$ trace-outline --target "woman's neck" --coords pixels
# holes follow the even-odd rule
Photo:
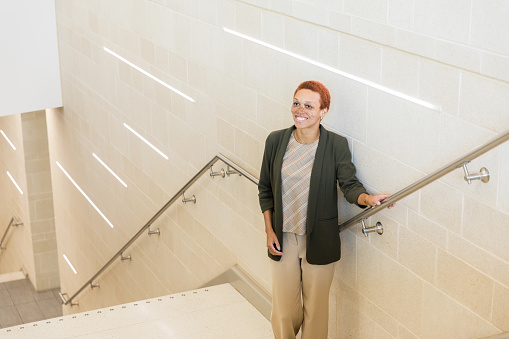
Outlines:
[[[319,128],[311,130],[307,129],[295,129],[294,132],[294,137],[298,143],[303,144],[311,144],[317,140],[319,139],[320,134],[320,130]]]

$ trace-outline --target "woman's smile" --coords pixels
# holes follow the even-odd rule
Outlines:
[[[301,89],[295,94],[291,110],[296,128],[301,129],[310,128],[314,130],[318,131],[318,127],[320,123],[321,114],[320,105],[320,95],[316,92],[306,89]]]

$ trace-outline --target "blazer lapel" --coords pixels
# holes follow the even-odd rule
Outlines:
[[[328,136],[328,131],[320,124],[320,134],[319,141],[311,174],[310,183],[310,187],[308,203],[307,222],[306,229],[307,227],[307,234],[311,233],[313,229],[314,223],[310,222],[310,221],[315,219],[318,197],[320,182],[320,176],[322,171],[322,167],[324,162],[324,157]]]
[[[289,140],[293,131],[295,130],[295,125],[286,130],[281,139],[276,152],[274,163],[274,167],[275,181],[278,188],[279,194],[275,195],[276,199],[275,199],[274,203],[275,211],[281,211],[274,216],[277,218],[277,223],[282,225],[283,221],[283,215],[282,211],[283,207],[282,200],[282,177],[281,173],[283,160]]]

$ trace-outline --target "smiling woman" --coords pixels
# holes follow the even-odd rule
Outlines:
[[[299,85],[294,94],[292,113],[295,125],[297,129],[294,133],[294,136],[299,143],[304,144],[308,144],[317,140],[320,134],[319,126],[329,109],[330,105],[330,94],[327,88],[320,83],[313,81],[306,81]]]
[[[330,107],[330,93],[324,85],[316,81],[306,81],[299,85],[295,91],[291,111],[295,125],[290,128],[273,132],[267,137],[259,181],[259,201],[264,218],[268,252],[271,259],[272,281],[272,307],[271,324],[276,338],[294,338],[302,326],[302,339],[319,338],[326,339],[328,334],[328,306],[329,292],[334,272],[334,264],[341,256],[338,222],[338,184],[348,202],[364,207],[378,205],[390,195],[369,195],[357,178],[346,138],[326,130],[321,124]]]

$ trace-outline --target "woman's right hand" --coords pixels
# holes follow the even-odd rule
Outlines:
[[[282,256],[283,252],[280,251],[281,247],[279,243],[276,235],[274,231],[270,229],[267,233],[267,247],[269,251],[272,255]]]
[[[284,254],[280,251],[281,247],[278,240],[276,235],[272,227],[272,213],[273,213],[271,209],[268,210],[266,210],[263,212],[265,227],[265,231],[267,235],[267,244],[266,244],[270,254],[278,256],[282,256]]]

